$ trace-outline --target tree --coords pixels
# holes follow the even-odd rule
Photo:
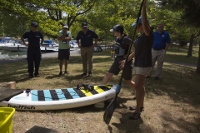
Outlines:
[[[190,44],[188,52],[188,56],[191,56],[193,43],[194,38],[199,36],[200,34],[200,28],[199,30],[200,22],[200,17],[199,19],[200,11],[200,1],[198,0],[189,0],[191,1],[185,0],[163,0],[159,2],[161,5],[169,8],[174,11],[181,11],[182,13],[182,18],[181,16],[182,21],[184,21],[186,25],[190,27],[195,29],[193,33],[191,34],[190,39]],[[199,74],[200,74],[200,56],[199,54],[198,61],[196,72]]]
[[[91,10],[91,8],[95,5],[96,1],[97,0],[45,0],[41,1],[33,0],[17,0],[13,1],[9,0],[1,0],[0,3],[0,12],[5,12],[5,11],[9,14],[17,15],[25,17],[29,22],[31,21],[35,21],[39,22],[39,25],[44,34],[49,35],[47,36],[57,37],[57,33],[60,28],[60,23],[66,23],[71,27],[76,20],[77,22],[77,17],[81,16],[82,15]],[[65,22],[62,20],[66,20]]]

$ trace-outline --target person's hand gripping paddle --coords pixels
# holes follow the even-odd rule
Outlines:
[[[109,124],[112,117],[114,111],[116,107],[117,101],[117,97],[121,89],[121,85],[122,79],[124,72],[125,71],[123,71],[119,81],[119,85],[118,83],[116,90],[116,94],[114,98],[108,106],[105,111],[103,117],[104,122],[107,124]],[[132,40],[134,39],[136,32],[139,18],[141,14],[141,10],[143,5],[143,1],[145,0],[142,0],[142,1],[139,11],[137,18],[135,30],[133,35],[133,39]],[[124,68],[125,69],[126,69],[128,57],[130,53],[132,46],[132,42],[131,40],[131,45],[129,45],[129,48],[125,63]]]

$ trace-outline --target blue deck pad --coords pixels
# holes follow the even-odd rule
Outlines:
[[[32,93],[31,97],[32,95],[32,101],[38,101],[38,91],[36,90],[31,90],[31,95]]]
[[[80,98],[80,96],[75,92],[73,88],[69,88],[67,89],[70,94],[73,98],[73,99],[78,98]]]
[[[45,101],[52,101],[52,97],[49,90],[43,90],[44,94]]]
[[[66,100],[65,96],[61,89],[57,89],[55,90],[60,101],[61,100]]]

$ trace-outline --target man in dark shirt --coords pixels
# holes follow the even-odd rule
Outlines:
[[[83,74],[80,75],[84,77],[86,76],[91,76],[92,72],[92,61],[94,45],[97,45],[98,37],[98,35],[93,31],[88,29],[88,24],[85,22],[83,22],[82,25],[82,31],[79,32],[76,38],[78,45],[81,51],[82,62],[83,66]],[[95,37],[95,44],[93,44],[93,40]],[[88,72],[88,75],[87,74]]]
[[[29,77],[31,78],[33,77],[33,73],[34,71],[34,76],[37,77],[39,73],[38,74],[41,58],[41,52],[40,47],[44,40],[43,37],[43,35],[37,30],[38,24],[37,22],[32,22],[31,25],[31,30],[27,31],[21,38],[22,41],[24,45],[26,45],[28,47],[27,54],[28,69]],[[25,43],[24,39],[28,39],[28,43]],[[34,69],[34,65],[35,67],[35,72]],[[40,40],[41,38],[41,42]]]

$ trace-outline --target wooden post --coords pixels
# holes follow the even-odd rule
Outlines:
[[[18,57],[19,55],[19,44],[17,47]]]

